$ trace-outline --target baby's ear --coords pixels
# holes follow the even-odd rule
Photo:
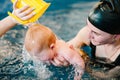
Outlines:
[[[56,46],[55,45],[53,42],[50,46],[50,49],[52,49]]]

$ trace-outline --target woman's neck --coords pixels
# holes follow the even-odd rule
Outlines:
[[[104,46],[108,47],[112,47],[113,49],[117,49],[115,48],[120,47],[120,39],[116,40],[115,40],[111,43],[105,44]]]
[[[104,57],[112,61],[115,61],[118,56],[119,56],[120,52],[120,40],[117,40],[119,41],[115,41],[114,43],[111,43],[103,45],[97,46],[96,50],[97,48],[96,52],[96,56],[99,57]]]
[[[107,58],[111,60],[112,61],[114,61],[116,59],[120,52],[120,40],[116,41],[114,43],[110,44],[108,44],[104,45],[105,53],[107,56]]]

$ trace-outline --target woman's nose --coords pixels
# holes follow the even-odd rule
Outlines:
[[[89,39],[93,39],[94,37],[93,36],[93,32],[91,30],[89,34]]]

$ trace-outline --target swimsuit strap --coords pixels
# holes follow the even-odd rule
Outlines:
[[[92,56],[90,57],[93,59],[95,59],[95,58],[96,46],[94,46],[90,41],[91,53]]]
[[[113,62],[116,66],[120,66],[120,54],[114,62]]]

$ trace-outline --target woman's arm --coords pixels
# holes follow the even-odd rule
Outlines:
[[[14,20],[13,22],[12,18],[9,16],[0,21],[0,37],[4,34],[10,29],[16,25],[17,24]]]
[[[27,5],[19,9],[17,8],[17,4],[18,0],[16,0],[14,4],[13,2],[13,10],[12,14],[16,15],[18,17],[23,20],[28,20],[29,19],[35,15],[35,13],[33,13],[34,8],[31,8],[28,6]],[[0,21],[0,37],[13,27],[18,23],[16,20],[9,16]]]
[[[72,45],[76,48],[80,48],[83,44],[89,45],[90,44],[89,35],[90,30],[88,30],[90,29],[86,26],[82,28],[75,37],[68,42],[68,44]]]

